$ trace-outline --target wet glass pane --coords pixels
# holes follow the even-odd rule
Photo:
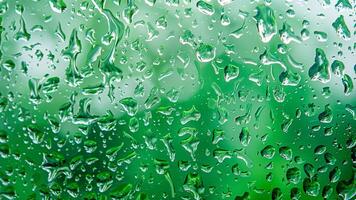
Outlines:
[[[356,0],[350,0],[87,0],[0,0],[0,199],[56,199],[191,200],[268,200],[291,199],[309,200],[336,199],[351,200],[356,197],[356,94],[354,86],[356,77]]]

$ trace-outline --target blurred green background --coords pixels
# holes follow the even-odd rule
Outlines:
[[[222,0],[212,1],[168,0],[163,1],[85,0],[0,0],[1,27],[0,128],[0,198],[16,199],[293,199],[353,199],[356,193],[355,180],[355,129],[356,95],[353,85],[355,78],[355,0],[328,1],[238,1]]]

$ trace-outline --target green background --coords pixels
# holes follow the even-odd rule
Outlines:
[[[272,199],[277,187],[285,199],[290,199],[291,188],[298,188],[301,193],[300,199],[323,199],[322,192],[326,185],[334,189],[329,199],[352,198],[356,192],[354,179],[355,175],[355,90],[346,95],[341,77],[330,71],[330,65],[335,60],[341,60],[345,66],[344,74],[355,80],[355,2],[350,1],[351,8],[337,8],[334,1],[235,1],[225,4],[221,1],[208,1],[214,10],[213,15],[207,15],[197,8],[197,1],[156,1],[152,7],[148,1],[112,1],[56,0],[1,0],[2,31],[1,36],[0,119],[1,137],[0,184],[2,198],[29,199],[108,199],[116,198],[129,199],[234,199],[248,191],[250,199]],[[269,42],[263,43],[256,27],[256,8],[265,4],[273,10],[277,31]],[[325,83],[312,79],[308,74],[309,69],[315,62],[316,48],[322,49],[326,54],[330,79]],[[278,32],[286,21],[300,39],[303,28],[310,32],[309,38],[284,44]],[[195,52],[202,43],[215,48],[215,58],[209,62],[200,62]],[[332,24],[342,13],[352,37],[346,40],[338,35]],[[299,75],[300,79],[295,87],[281,84],[278,76],[285,70]],[[137,113],[131,117],[119,101],[131,96],[137,104]],[[304,181],[310,179],[318,183],[320,187],[316,197],[306,194]],[[229,64],[239,67],[239,76],[227,82],[224,77],[224,70]],[[288,181],[286,176],[287,170],[294,167],[300,170],[300,181],[295,184]],[[320,122],[319,115],[324,112],[326,104],[332,111],[332,121],[327,123]],[[267,159],[261,155],[261,151],[270,144],[276,149],[273,158]],[[46,90],[45,85],[50,77],[59,77],[59,84],[52,91]],[[248,129],[251,139],[245,147],[239,139],[243,127]],[[280,64],[263,64],[260,59],[265,51]],[[279,153],[280,147],[288,147],[292,152],[292,159],[286,160]],[[181,38],[188,29],[192,34],[192,46],[180,42]],[[330,183],[330,173],[336,166],[341,172],[339,180]],[[308,177],[303,166],[308,163],[313,165],[316,172],[312,177]],[[196,129],[195,136],[179,135],[183,127]],[[61,120],[60,111],[65,105],[69,105],[68,120]],[[213,134],[219,130],[225,132],[219,143],[213,143]],[[229,34],[245,25],[240,38],[234,38]],[[318,39],[314,31],[321,31],[327,34],[326,42]],[[320,145],[327,147],[323,155],[314,154],[315,148]],[[115,147],[119,149],[111,161],[106,154]],[[327,153],[336,159],[336,163],[328,164],[324,157]],[[170,142],[174,156],[172,160],[164,142]],[[53,9],[50,4],[62,3],[63,12]],[[196,113],[185,123],[181,122],[194,108]],[[78,70],[74,84],[70,81],[72,69]],[[63,55],[63,50],[74,49],[72,57]],[[235,164],[239,166],[240,174],[234,174],[232,169]],[[159,18],[166,20],[166,27],[156,23]],[[27,33],[29,38],[15,39],[19,34]],[[229,16],[229,25],[222,23],[220,19]],[[241,123],[236,122],[236,117],[247,115]],[[60,37],[57,30],[60,23],[64,37]],[[224,159],[219,162],[218,151],[223,153]],[[195,175],[202,180],[191,180],[189,175]],[[113,59],[111,64],[107,56],[113,51]],[[277,102],[278,91],[285,97]],[[182,170],[182,162],[189,166],[188,170]],[[287,51],[284,55],[277,50],[282,47]],[[324,133],[330,128],[334,131],[331,135]],[[192,153],[188,152],[195,144],[197,149]],[[143,62],[145,66],[142,71],[137,69]],[[97,91],[87,95],[88,88]],[[91,145],[97,148],[92,152],[88,151]],[[116,18],[107,18],[109,11]],[[321,167],[326,167],[326,172],[320,172]],[[177,101],[172,97],[176,91]],[[75,160],[80,163],[73,168]],[[76,38],[80,45],[74,45]],[[103,66],[114,68],[104,70]],[[153,107],[146,106],[153,101]],[[111,37],[112,42],[104,42]],[[114,93],[109,96],[110,88]],[[38,85],[32,87],[30,82]]]

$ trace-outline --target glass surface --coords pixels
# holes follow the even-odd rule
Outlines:
[[[289,199],[312,200],[356,199],[355,173],[356,153],[356,94],[354,86],[356,77],[356,28],[356,0],[264,0],[71,0],[0,0],[0,112],[0,199],[121,199],[152,200],[169,199],[218,200],[222,199],[243,200]]]

